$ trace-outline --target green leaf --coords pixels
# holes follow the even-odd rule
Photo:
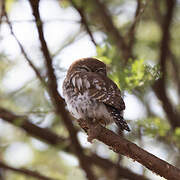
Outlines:
[[[175,131],[175,135],[179,137],[180,137],[180,128],[176,128]]]
[[[5,3],[6,11],[9,12],[11,10],[12,6],[15,1],[16,0],[6,0]]]

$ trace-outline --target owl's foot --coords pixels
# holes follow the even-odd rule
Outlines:
[[[78,119],[78,123],[83,130],[87,133],[89,128],[88,125],[88,123],[84,120],[82,119]]]
[[[95,121],[91,119],[92,120],[88,119],[88,120],[79,119],[78,122],[82,129],[88,134],[88,138],[87,140],[92,143],[92,140],[98,137],[98,136],[100,132],[99,123],[98,125],[97,121]]]
[[[97,138],[100,132],[99,124],[98,124],[95,120],[94,123],[89,124],[89,128],[87,132],[88,136],[88,140],[91,144],[92,142],[92,140]]]

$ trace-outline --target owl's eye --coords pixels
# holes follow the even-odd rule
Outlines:
[[[100,68],[96,70],[96,72],[104,75],[105,74],[106,74],[104,69],[102,68]]]
[[[86,66],[84,66],[78,67],[79,70],[89,72],[90,71],[89,68],[85,67]]]

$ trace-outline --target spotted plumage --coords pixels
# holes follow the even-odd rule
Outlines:
[[[75,118],[80,119],[91,119],[106,125],[114,121],[120,128],[121,130],[125,130],[130,131],[129,127],[123,118],[123,110],[125,109],[125,105],[123,100],[121,96],[121,93],[116,84],[111,80],[107,76],[106,69],[106,65],[102,62],[94,58],[85,58],[76,61],[70,66],[63,84],[63,93],[68,109]]]

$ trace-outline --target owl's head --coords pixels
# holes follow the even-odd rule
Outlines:
[[[106,66],[104,63],[99,60],[95,58],[82,58],[84,59],[80,59],[74,62],[70,67],[68,71],[68,74],[71,74],[78,71],[79,72],[91,72],[98,73],[98,74],[106,76],[107,75]]]

